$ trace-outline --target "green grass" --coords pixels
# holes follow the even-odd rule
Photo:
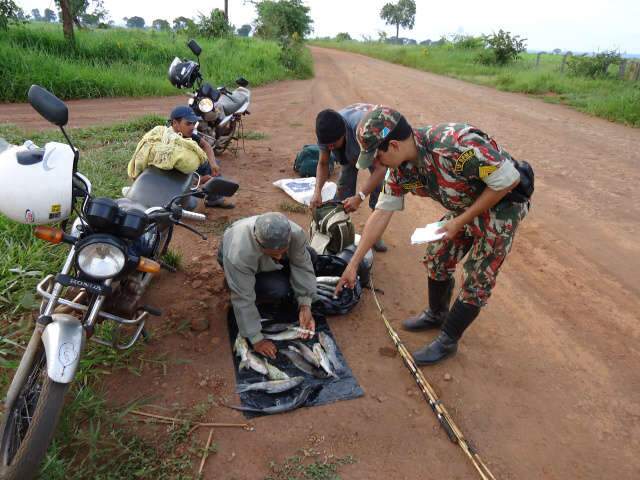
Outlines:
[[[288,201],[282,201],[277,207],[282,211],[293,213],[308,213],[309,209],[306,205],[303,205],[296,203]]]
[[[116,28],[105,30],[82,30],[76,32],[76,46],[72,47],[64,40],[61,25],[27,24],[12,27],[0,36],[0,58],[4,59],[0,74],[0,102],[24,102],[29,85],[39,84],[53,92],[62,99],[120,96],[145,96],[176,95],[180,93],[167,79],[167,69],[174,57],[196,59],[186,46],[188,37],[170,32],[145,31]],[[245,76],[252,87],[287,78],[307,78],[312,75],[312,61],[307,48],[294,72],[282,66],[279,47],[276,42],[249,38],[231,37],[217,40],[197,39],[202,47],[201,70],[205,79],[214,85],[231,85],[238,76]]]
[[[133,420],[125,413],[136,405],[121,409],[106,404],[101,378],[121,368],[141,376],[144,366],[162,362],[144,359],[142,346],[122,353],[91,343],[81,361],[81,367],[68,394],[68,399],[54,440],[42,469],[40,478],[53,480],[71,479],[192,478],[193,465],[202,451],[185,435],[188,430],[184,425],[169,428],[165,425],[155,428],[153,442],[134,434]],[[68,250],[63,246],[53,246],[35,239],[31,234],[32,227],[15,224],[0,216],[0,234],[3,252],[0,259],[0,398],[4,396],[22,350],[31,332],[29,319],[35,302],[33,288],[43,274],[55,273]],[[148,130],[163,121],[162,117],[149,116],[112,126],[69,130],[70,136],[81,151],[79,170],[90,178],[96,195],[118,196],[122,187],[127,183],[126,166],[140,137]],[[63,141],[59,132],[28,133],[9,125],[0,125],[0,136],[12,143],[21,143],[26,137],[41,145],[50,140]],[[99,334],[109,336],[109,323],[100,326]]]
[[[375,42],[365,43],[359,42],[313,41],[314,45],[358,53],[394,63],[508,91],[542,96],[550,102],[569,105],[581,111],[597,116],[636,127],[640,126],[640,82],[617,79],[617,67],[611,66],[608,78],[596,79],[573,77],[559,71],[563,56],[547,54],[541,56],[540,66],[536,66],[536,54],[525,54],[514,64],[504,67],[482,65],[475,61],[479,51],[455,48],[449,45],[436,47],[387,45]]]
[[[167,264],[167,265],[176,269],[180,269],[183,263],[183,257],[181,253],[174,250],[169,249],[162,258],[162,261]]]
[[[263,480],[340,480],[338,473],[339,468],[343,466],[355,463],[355,459],[351,456],[340,457],[328,456],[321,456],[319,452],[312,450],[310,451],[302,451],[300,455],[296,455],[288,458],[281,463],[272,461],[269,466],[272,473]]]
[[[243,140],[256,141],[269,139],[269,135],[265,133],[257,131],[246,131],[242,136]]]

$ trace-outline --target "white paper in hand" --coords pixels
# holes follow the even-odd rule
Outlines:
[[[427,243],[439,240],[443,238],[445,234],[444,232],[440,233],[435,232],[447,222],[445,221],[441,221],[428,224],[423,228],[417,228],[414,232],[411,237],[411,245],[422,244]]]

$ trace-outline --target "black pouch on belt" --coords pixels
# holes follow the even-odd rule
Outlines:
[[[530,164],[525,161],[519,161],[513,160],[514,164],[520,175],[520,182],[512,191],[503,198],[503,201],[518,203],[523,203],[529,201],[534,191],[534,172]]]

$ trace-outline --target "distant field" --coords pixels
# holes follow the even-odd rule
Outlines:
[[[519,61],[509,67],[485,66],[474,61],[479,50],[460,49],[449,46],[402,46],[382,44],[375,42],[367,43],[347,41],[313,41],[314,45],[358,53],[414,68],[457,78],[479,84],[495,87],[501,90],[526,93],[539,96],[550,103],[563,103],[590,114],[632,126],[640,127],[640,81],[618,80],[615,76],[618,67],[611,67],[609,74],[612,78],[596,79],[572,77],[560,72],[562,56],[547,54],[541,56],[540,65],[536,66],[536,54],[524,54]]]
[[[81,30],[76,32],[76,48],[71,48],[65,40],[60,25],[28,24],[11,28],[0,36],[0,57],[2,61],[0,72],[0,102],[24,102],[30,85],[37,82],[63,99],[126,96],[172,95],[178,92],[167,80],[168,66],[175,56],[196,59],[186,46],[188,37],[170,32],[147,31],[118,28],[103,30]],[[305,59],[296,71],[287,70],[280,62],[278,45],[274,42],[248,38],[231,37],[227,39],[213,40],[197,39],[203,49],[201,60],[203,75],[213,85],[230,84],[242,74],[255,86],[282,79],[311,77],[313,64],[309,53],[305,48]]]

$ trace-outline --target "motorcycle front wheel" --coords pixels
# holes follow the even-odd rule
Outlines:
[[[53,382],[47,375],[45,348],[41,344],[29,369],[28,374],[18,396],[13,405],[7,405],[0,430],[0,477],[4,480],[25,480],[35,478],[48,447],[53,437],[58,420],[63,407],[64,397],[69,385]]]

